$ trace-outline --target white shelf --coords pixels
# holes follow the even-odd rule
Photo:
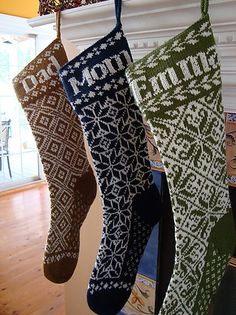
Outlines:
[[[134,59],[140,58],[153,49],[158,46],[171,37],[180,32],[195,21],[200,17],[200,0],[123,0],[122,19],[123,27],[130,44]],[[226,111],[236,111],[236,8],[236,0],[211,0],[209,11],[217,44],[222,66],[223,88],[223,96]],[[114,0],[106,1],[63,11],[61,15],[62,16],[61,27],[63,36],[68,40],[74,43],[80,51],[84,49],[109,32],[114,26],[115,21],[114,14]],[[33,27],[55,23],[55,14],[45,15],[28,20],[29,25]]]

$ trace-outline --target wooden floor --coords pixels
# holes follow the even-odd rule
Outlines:
[[[49,200],[48,190],[46,185],[42,185],[37,188],[0,196],[0,315],[64,315],[64,289],[63,285],[54,284],[50,282],[43,276],[42,265],[43,250],[48,228],[50,215]]]

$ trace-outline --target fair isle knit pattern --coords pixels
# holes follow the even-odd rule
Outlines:
[[[180,34],[129,67],[127,73],[128,79],[137,103],[142,111],[154,134],[165,170],[169,187],[175,224],[176,248],[175,264],[172,277],[165,298],[164,302],[159,314],[164,315],[205,315],[213,295],[218,287],[228,261],[235,240],[235,236],[226,181],[224,134],[224,118],[223,107],[221,103],[221,87],[220,68],[208,14],[206,13],[195,23]]]
[[[83,135],[80,123],[73,111],[65,96],[58,74],[59,67],[67,62],[67,58],[63,47],[59,39],[56,39],[16,76],[13,81],[15,90],[19,100],[25,112],[34,136],[41,159],[48,184],[51,202],[51,220],[44,257],[44,272],[46,277],[50,280],[58,283],[67,281],[72,274],[77,262],[79,251],[79,237],[80,227],[85,218],[96,193],[96,182],[86,156],[83,139]]]
[[[104,220],[103,237],[97,258],[96,265],[91,278],[95,280],[110,279],[115,279],[120,277],[123,269],[124,261],[128,259],[129,263],[136,262],[138,257],[141,255],[150,235],[152,228],[152,224],[143,224],[141,218],[138,218],[136,212],[132,213],[134,200],[136,195],[148,190],[153,183],[153,180],[147,155],[147,147],[142,120],[125,81],[126,88],[120,87],[120,91],[114,94],[112,98],[109,97],[103,102],[98,101],[87,107],[82,108],[80,114],[82,125],[87,138],[90,142],[94,159],[95,167],[102,196],[104,213]],[[101,282],[97,283],[90,282],[90,287],[91,293],[106,288],[106,284]],[[132,256],[127,255],[128,244],[130,236],[131,226],[136,236],[132,244]],[[133,284],[132,282],[114,281],[117,287],[129,290]],[[136,277],[137,267],[133,269],[128,263],[126,268],[129,268],[129,276]],[[96,113],[96,119],[94,119],[94,113]]]
[[[134,283],[139,263],[153,227],[157,222],[160,216],[160,197],[154,183],[148,158],[147,145],[144,126],[140,111],[131,96],[125,73],[126,68],[131,62],[131,57],[127,41],[121,28],[121,24],[119,23],[110,33],[67,64],[59,72],[69,99],[73,107],[78,114],[91,151],[99,185],[103,206],[103,227],[102,238],[95,265],[89,284],[88,293],[88,304],[93,311],[98,314],[115,314],[123,307],[129,296]],[[116,1],[116,5],[121,6],[121,1]]]

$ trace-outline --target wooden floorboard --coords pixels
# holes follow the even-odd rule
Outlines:
[[[43,252],[50,219],[49,196],[48,190],[46,185],[42,185],[30,189],[0,196],[0,315],[65,315],[64,300],[64,286],[52,283],[43,276],[42,263]]]

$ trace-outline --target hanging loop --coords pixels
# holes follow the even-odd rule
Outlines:
[[[209,4],[209,0],[201,0],[201,11],[202,15],[206,15],[208,12]]]
[[[115,0],[115,9],[116,19],[117,25],[121,25],[121,12],[122,4],[122,0]]]
[[[60,39],[61,37],[61,6],[58,6],[56,10],[56,28],[57,38]]]

